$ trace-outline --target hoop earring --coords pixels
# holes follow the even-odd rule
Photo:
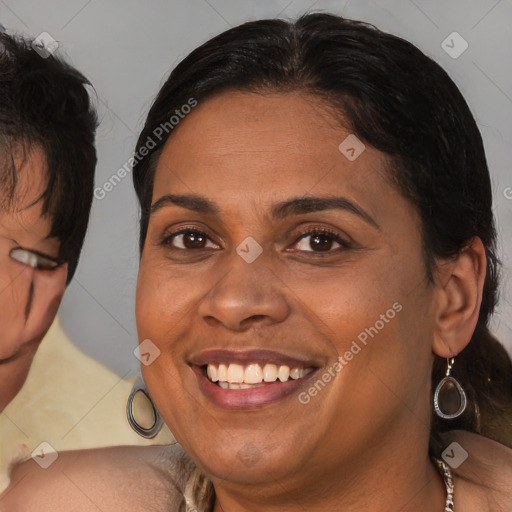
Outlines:
[[[128,422],[134,431],[143,438],[150,439],[154,438],[160,431],[163,425],[163,421],[151,398],[147,389],[141,376],[139,376],[134,385],[127,401],[127,405],[126,409]],[[133,406],[137,393],[141,393],[146,399],[149,402],[153,416],[153,423],[148,427],[140,424],[134,416]]]
[[[458,417],[465,411],[467,404],[467,399],[466,394],[462,387],[456,379],[450,375],[451,370],[454,363],[454,358],[447,359],[447,367],[444,378],[440,381],[436,388],[434,395],[434,407],[437,415],[444,419],[454,419]]]

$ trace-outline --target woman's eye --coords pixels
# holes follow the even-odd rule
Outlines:
[[[192,249],[219,248],[219,246],[210,240],[210,239],[204,232],[196,230],[187,230],[171,234],[163,240],[163,245],[170,246],[183,250]]]
[[[300,237],[295,243],[295,248],[301,251],[314,252],[332,252],[337,249],[342,248],[348,248],[349,244],[336,234],[327,232],[310,232]]]

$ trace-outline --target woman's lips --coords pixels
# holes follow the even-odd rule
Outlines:
[[[314,361],[301,360],[271,351],[255,350],[240,352],[221,350],[213,350],[200,353],[191,360],[191,366],[198,380],[199,387],[209,400],[221,407],[231,409],[237,409],[258,408],[282,400],[302,388],[319,367],[318,362]]]

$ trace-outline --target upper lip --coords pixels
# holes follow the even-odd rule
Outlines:
[[[309,368],[316,368],[325,365],[318,357],[297,358],[280,352],[263,349],[246,349],[242,350],[222,349],[208,349],[193,354],[189,359],[189,363],[193,365],[202,366],[209,364],[234,364],[247,365],[253,363],[259,363],[281,365],[285,365],[290,367]]]

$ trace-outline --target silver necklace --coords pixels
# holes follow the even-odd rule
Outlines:
[[[435,461],[440,471],[444,481],[447,493],[447,497],[445,505],[444,512],[454,512],[454,484],[450,467],[448,465],[436,458],[435,457]]]

